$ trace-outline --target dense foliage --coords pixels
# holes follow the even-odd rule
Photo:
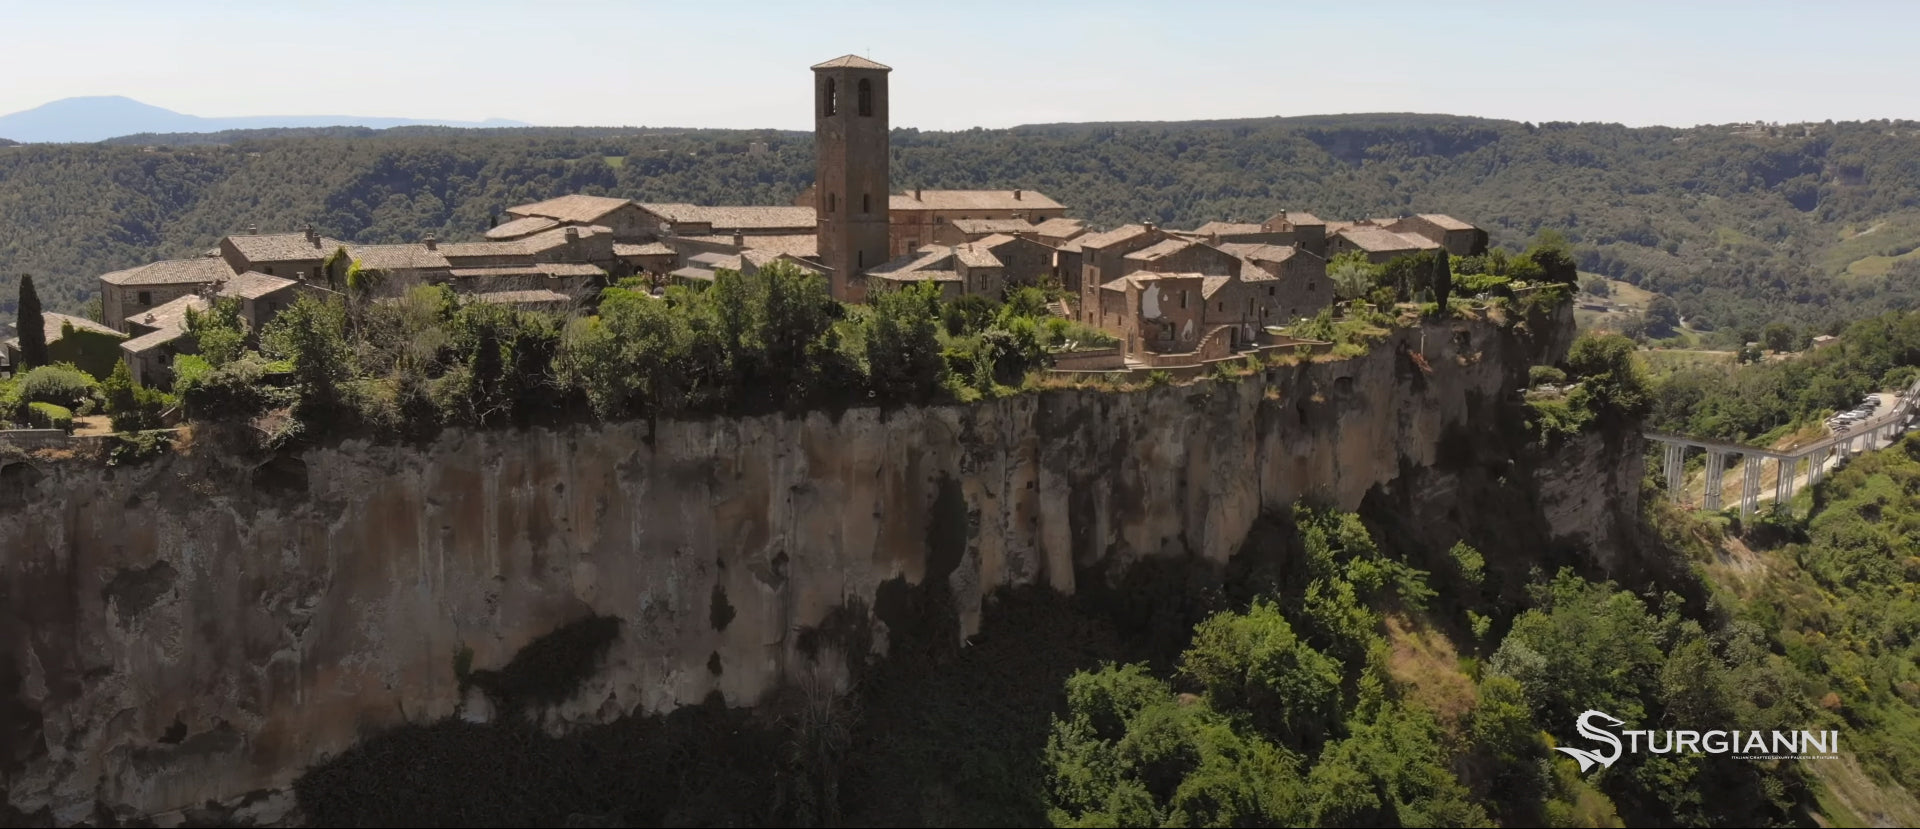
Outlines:
[[[1150,124],[1053,125],[946,133],[895,131],[895,187],[1023,187],[1046,192],[1098,226],[1145,219],[1187,228],[1214,219],[1259,220],[1284,207],[1336,218],[1443,211],[1487,227],[1497,243],[1515,246],[1546,227],[1563,228],[1578,266],[1675,297],[1674,314],[1698,330],[1754,329],[1780,319],[1818,331],[1847,318],[1914,306],[1920,260],[1904,256],[1920,246],[1920,140],[1912,123],[1886,121],[1775,127],[1630,128],[1603,124],[1531,124],[1447,116],[1379,115]],[[270,131],[180,140],[151,137],[104,145],[22,146],[0,149],[0,274],[38,273],[50,309],[77,311],[95,289],[94,276],[159,257],[192,255],[247,225],[294,230],[310,222],[331,236],[367,243],[474,237],[503,207],[571,192],[717,204],[786,203],[813,177],[810,136],[767,131],[545,130]],[[747,153],[752,141],[767,142],[767,153]]]
[[[1867,392],[1905,389],[1920,371],[1920,312],[1886,314],[1849,325],[1834,344],[1785,359],[1743,365],[1705,364],[1682,368],[1661,379],[1654,393],[1649,426],[1676,433],[1741,441],[1763,438],[1797,424],[1815,422],[1829,414],[1853,407]]]
[[[943,303],[932,284],[878,295],[865,307],[834,302],[823,278],[783,262],[751,274],[723,271],[710,286],[673,286],[655,295],[638,279],[604,290],[592,314],[573,316],[471,301],[438,286],[417,287],[399,298],[378,301],[304,296],[254,335],[230,300],[188,315],[187,330],[195,352],[176,356],[172,390],[194,421],[240,424],[284,408],[292,417],[277,437],[361,434],[390,438],[422,438],[450,425],[494,426],[560,422],[589,416],[604,420],[776,412],[978,399],[1019,389],[1060,350],[1109,344],[1109,336],[1051,314],[1041,290],[1022,287],[997,300],[978,296]],[[107,396],[110,413],[144,424],[159,392],[121,390],[114,380]]]
[[[31,275],[24,275],[20,277],[15,329],[18,337],[21,365],[12,369],[17,373],[39,366],[45,366],[49,361],[48,344],[42,305],[40,301]]]
[[[1664,824],[1753,825],[1792,819],[1808,801],[1807,780],[1792,766],[1767,767],[1722,756],[1630,754],[1600,774],[1583,779],[1570,760],[1549,753],[1545,731],[1569,735],[1574,718],[1593,707],[1633,722],[1691,728],[1800,728],[1817,714],[1782,658],[1769,653],[1758,631],[1688,618],[1677,595],[1642,596],[1565,572],[1535,581],[1528,608],[1515,615],[1505,636],[1487,643],[1488,660],[1418,665],[1408,652],[1431,647],[1417,619],[1432,618],[1430,576],[1384,554],[1357,517],[1296,507],[1294,518],[1305,571],[1239,610],[1218,613],[1196,627],[1172,677],[1157,677],[1145,664],[1109,665],[1068,679],[1066,713],[1055,720],[1047,748],[1047,794],[1056,826],[1256,825],[1419,826]],[[1451,557],[1469,582],[1483,564],[1477,551],[1459,544]],[[1487,630],[1464,617],[1457,629]]]

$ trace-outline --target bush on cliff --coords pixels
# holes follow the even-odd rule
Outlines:
[[[97,384],[93,377],[70,364],[63,364],[39,366],[29,371],[19,380],[17,393],[20,401],[25,403],[44,402],[70,409],[77,408],[94,395]]]

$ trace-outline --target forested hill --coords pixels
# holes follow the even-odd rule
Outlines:
[[[1560,229],[1575,243],[1584,267],[1673,295],[1694,326],[1758,326],[1776,318],[1817,325],[1916,304],[1920,287],[1920,123],[1885,121],[1767,127],[1630,128],[1604,124],[1540,124],[1432,115],[1356,115],[1204,122],[1049,125],[955,132],[896,131],[895,187],[1027,187],[1047,192],[1098,226],[1145,219],[1188,227],[1213,219],[1259,219],[1282,207],[1311,210],[1325,218],[1440,211],[1482,224],[1498,242],[1517,245],[1542,228]],[[96,274],[158,257],[190,254],[247,225],[292,229],[311,221],[326,234],[367,242],[473,237],[505,206],[571,192],[722,204],[785,203],[812,179],[810,137],[779,131],[526,129],[495,131],[410,129],[225,135],[226,144],[186,144],[158,135],[108,145],[0,147],[0,312],[19,272],[35,272],[51,305],[75,309],[91,294]],[[754,140],[770,144],[764,155],[747,152]]]

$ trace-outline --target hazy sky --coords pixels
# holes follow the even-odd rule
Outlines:
[[[1920,117],[1920,52],[1910,41],[1920,24],[1920,2],[1461,2],[1129,2],[822,2],[531,0],[430,3],[413,0],[56,2],[0,0],[0,114],[71,96],[116,94],[201,116],[340,114],[454,119],[509,118],[537,124],[811,128],[809,65],[851,51],[891,65],[894,125],[942,130],[1051,121],[1170,120],[1357,112],[1433,112],[1530,120],[1616,121],[1632,125]]]

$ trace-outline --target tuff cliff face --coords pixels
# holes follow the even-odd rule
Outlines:
[[[1453,457],[1499,417],[1533,360],[1558,358],[1572,331],[1559,315],[1528,328],[1460,321],[1401,330],[1360,358],[1272,368],[1248,378],[1132,391],[1058,390],[961,407],[618,425],[576,430],[450,434],[424,449],[344,443],[244,473],[192,453],[133,468],[24,458],[0,459],[0,779],[11,807],[69,823],[105,808],[147,815],[284,787],[306,767],[394,724],[486,712],[476,692],[463,699],[458,670],[499,668],[536,637],[596,613],[622,621],[602,667],[577,693],[541,712],[550,728],[668,709],[718,693],[735,705],[748,705],[813,661],[800,635],[843,607],[874,608],[875,650],[885,650],[885,585],[944,579],[959,609],[963,633],[976,630],[996,588],[1040,583],[1068,593],[1144,557],[1191,555],[1225,563],[1261,513],[1312,495],[1351,509],[1383,496],[1435,511],[1457,475],[1421,471],[1473,464]],[[1596,468],[1626,469],[1618,453],[1589,440],[1559,464],[1540,466],[1540,513],[1603,546],[1635,507],[1601,490]]]

